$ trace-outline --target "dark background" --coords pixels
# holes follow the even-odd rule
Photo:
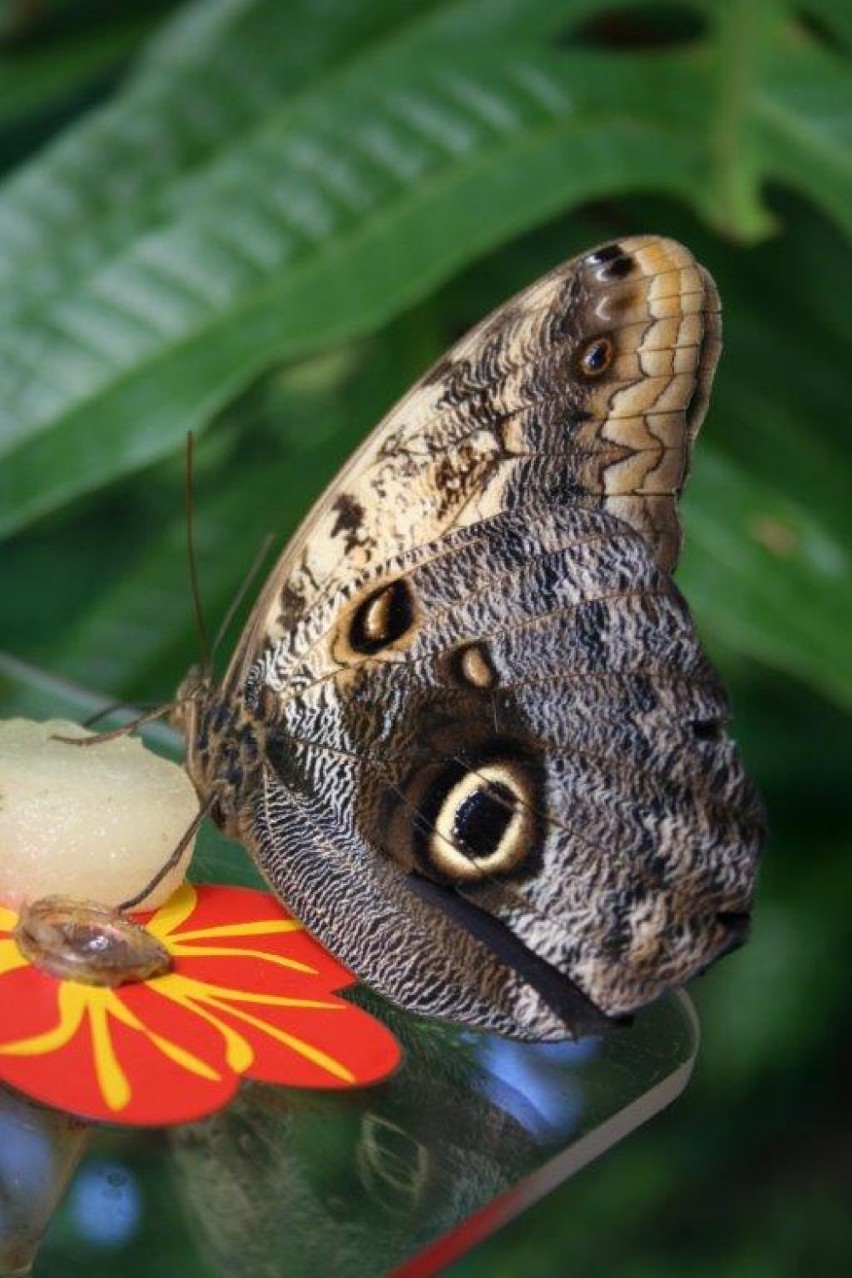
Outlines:
[[[393,3],[388,0],[204,0],[188,5],[5,0],[0,6],[0,496],[3,646],[19,657],[101,693],[142,703],[167,698],[197,654],[185,577],[183,453],[187,429],[196,430],[197,543],[207,615],[221,617],[267,531],[283,539],[364,432],[464,327],[558,261],[612,235],[651,229],[683,238],[716,275],[724,303],[725,351],[685,503],[686,551],[678,578],[732,693],[736,736],[767,801],[772,831],[750,944],[692,987],[704,1030],[694,1083],[676,1106],[458,1266],[464,1275],[724,1275],[735,1278],[846,1274],[852,1265],[849,967],[849,707],[852,702],[848,374],[852,313],[852,75],[852,9],[826,0],[612,5],[589,0]],[[151,1186],[159,1210],[169,1211],[169,1195]]]

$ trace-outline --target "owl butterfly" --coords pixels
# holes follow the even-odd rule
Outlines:
[[[273,888],[314,934],[367,984],[405,1009],[531,1039],[561,1038],[648,1003],[744,939],[763,830],[760,802],[726,733],[727,701],[671,575],[681,542],[676,504],[706,405],[720,346],[719,299],[712,280],[683,246],[662,238],[640,235],[598,248],[554,270],[482,322],[431,369],[366,440],[299,528],[263,588],[223,680],[192,671],[178,695],[189,772],[221,828],[247,846]]]

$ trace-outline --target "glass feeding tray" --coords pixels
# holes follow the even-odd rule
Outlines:
[[[346,993],[387,1023],[405,1048],[403,1066],[386,1083],[334,1095],[247,1082],[229,1107],[201,1121],[167,1129],[137,1129],[84,1124],[5,1090],[0,1097],[0,1275],[35,1273],[36,1278],[99,1278],[167,1273],[187,1278],[314,1278],[424,1277],[437,1273],[668,1104],[686,1086],[695,1056],[699,1033],[692,1005],[684,994],[673,994],[602,1036],[555,1044],[525,1044],[400,1013],[361,987]],[[99,708],[98,700],[5,658],[0,661],[0,704],[4,716],[85,718]],[[196,854],[201,879],[258,882],[245,854],[210,829]],[[151,745],[174,755],[174,737],[162,727],[144,735]]]

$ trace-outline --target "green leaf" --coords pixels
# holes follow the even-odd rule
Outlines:
[[[772,224],[764,208],[761,189],[762,159],[754,134],[753,95],[762,78],[765,64],[777,39],[780,18],[779,5],[772,0],[724,0],[709,10],[716,27],[715,49],[716,67],[714,103],[709,128],[709,150],[715,178],[703,192],[708,219],[730,234],[758,240],[771,230]]]
[[[537,0],[394,6],[387,0],[359,0],[321,23],[306,0],[284,12],[268,0],[190,5],[155,41],[124,91],[8,183],[0,199],[0,316],[0,402],[4,403],[0,527],[10,530],[174,449],[189,428],[198,429],[275,358],[294,358],[376,327],[477,255],[558,211],[594,197],[650,188],[700,201],[714,219],[748,236],[766,227],[758,190],[766,176],[807,177],[825,207],[843,217],[847,180],[842,119],[825,121],[806,90],[829,56],[819,49],[794,50],[800,80],[785,83],[779,4],[721,5],[702,49],[692,44],[667,55],[576,50],[552,45],[552,36],[607,8],[590,0],[559,8]],[[795,130],[838,158],[834,167],[798,164]],[[715,188],[704,180],[708,162],[718,174]]]
[[[85,111],[113,91],[136,50],[161,18],[165,0],[126,0],[118,14],[99,2],[88,4],[84,10],[72,0],[41,1],[34,5],[25,0],[15,5],[5,28],[0,15],[0,175],[6,173]]]
[[[0,196],[0,225],[12,232],[2,264],[0,351],[0,517],[11,530],[182,448],[185,431],[217,419],[217,443],[198,521],[215,617],[270,526],[284,535],[348,449],[440,348],[435,323],[419,352],[380,382],[368,413],[330,383],[318,398],[282,391],[279,377],[246,395],[263,369],[335,348],[377,327],[488,251],[592,196],[660,190],[748,236],[763,218],[762,183],[783,171],[845,227],[845,98],[836,51],[808,35],[780,3],[695,5],[706,27],[665,53],[572,42],[571,34],[608,7],[592,0],[557,6],[543,0],[463,0],[437,5],[368,0],[334,7],[321,24],[308,0],[283,10],[269,0],[218,0],[190,5],[165,27],[119,94],[9,182]],[[844,629],[830,624],[834,593],[847,585],[850,522],[844,484],[844,392],[835,374],[851,336],[842,242],[784,205],[793,234],[762,250],[736,250],[658,207],[645,217],[634,201],[633,222],[681,234],[717,274],[725,301],[727,350],[687,509],[688,553],[684,581],[706,630],[741,651],[792,671],[845,702],[850,664]],[[33,610],[26,589],[12,591],[13,636],[40,620],[30,651],[94,686],[168,693],[189,634],[178,467],[171,467],[110,498],[131,536],[125,562],[101,541],[96,510],[72,562]],[[512,248],[487,295],[481,277],[463,285],[470,300],[456,316],[450,292],[436,306],[445,338],[588,238],[578,222],[537,238],[527,266]],[[49,530],[5,557],[7,581],[43,578],[56,536]],[[76,606],[94,553],[103,561],[88,607]],[[806,162],[812,139],[824,142],[836,163]],[[299,423],[299,438],[272,425],[274,415]],[[588,240],[610,233],[599,221]]]
[[[456,40],[441,46],[441,24],[480,12],[477,5],[457,4],[336,66],[349,28],[324,38],[313,66],[319,84],[296,95],[280,93],[277,77],[239,78],[240,33],[231,31],[194,80],[169,42],[150,53],[135,85],[9,184],[0,203],[4,325],[0,339],[0,400],[4,407],[1,525],[9,530],[173,449],[276,357],[292,358],[375,327],[481,251],[581,199],[644,187],[688,193],[698,185],[701,163],[698,135],[706,70],[690,56],[581,55],[531,43],[543,26],[540,0],[506,9],[506,44],[499,43],[499,22],[485,44]],[[522,14],[539,19],[523,39],[516,31]],[[269,20],[270,5],[249,8]],[[375,9],[387,24],[387,4]]]
[[[107,30],[89,33],[83,38],[65,41],[57,47],[50,45],[11,55],[7,53],[0,58],[0,139],[14,128],[24,127],[27,116],[54,108],[81,95],[93,84],[114,71],[132,50],[139,37],[148,28],[137,18],[134,22],[114,24]]]
[[[732,236],[756,241],[772,231],[773,220],[765,205],[764,192],[768,184],[781,181],[815,201],[848,232],[852,225],[852,82],[847,59],[806,34],[790,14],[793,6],[784,0],[722,0],[702,6],[714,28],[715,90],[709,125],[709,149],[714,176],[699,193],[708,221]]]
[[[426,317],[416,313],[366,348],[344,348],[268,378],[218,424],[217,432],[195,451],[195,531],[204,613],[215,631],[265,538],[273,539],[261,572],[268,570],[275,555],[304,514],[306,471],[316,486],[330,480],[346,456],[387,408],[387,395],[400,394],[437,352],[438,336]],[[181,467],[161,468],[132,506],[130,494],[117,504],[130,539],[140,548],[133,558],[106,574],[85,607],[71,609],[63,598],[28,649],[30,658],[57,669],[81,686],[108,689],[115,695],[169,700],[186,669],[186,651],[198,651],[193,625],[186,550],[186,518]],[[6,555],[2,570],[13,597],[29,598],[28,584],[48,561],[55,534],[39,557]],[[81,598],[86,567],[97,550],[98,527],[81,543],[80,572],[67,560],[64,572],[72,578],[69,595]]]
[[[847,233],[852,233],[852,78],[848,60],[818,48],[795,47],[774,59],[755,98],[756,144],[761,154],[761,168],[765,177],[785,184],[818,203]]]
[[[181,180],[190,180],[246,137],[287,102],[310,85],[417,6],[412,0],[396,8],[389,0],[354,0],[320,21],[311,18],[309,0],[298,0],[285,11],[267,0],[215,0],[187,5],[153,40],[113,102],[95,111],[8,181],[0,198],[0,281],[15,279],[16,289],[3,295],[0,306],[15,313],[34,300],[61,291],[66,282],[111,259],[143,229],[154,226],[183,200]]]
[[[803,12],[810,17],[819,30],[848,50],[852,49],[852,9],[847,4],[839,3],[835,0],[804,0],[800,7]]]
[[[688,540],[679,582],[706,629],[717,632],[734,649],[793,672],[822,689],[828,696],[852,706],[852,560],[846,543],[831,535],[821,520],[804,505],[783,496],[746,475],[703,442],[686,503]]]

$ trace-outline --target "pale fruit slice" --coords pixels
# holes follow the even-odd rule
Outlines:
[[[82,747],[56,740],[56,736],[87,737],[95,735],[71,721],[0,720],[0,902],[16,909],[24,902],[55,894],[115,906],[137,895],[168,859],[198,813],[198,801],[193,787],[183,768],[153,753],[137,738],[129,736]],[[136,909],[154,908],[168,898],[183,879],[192,853],[191,843],[178,863]]]

